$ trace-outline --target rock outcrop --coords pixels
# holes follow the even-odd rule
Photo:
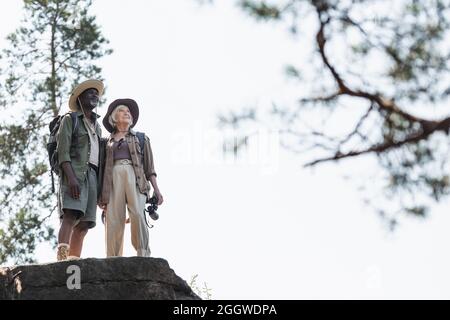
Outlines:
[[[0,268],[0,300],[43,299],[113,299],[196,300],[200,299],[191,289],[186,282],[175,274],[166,260],[158,258],[130,257],[113,257],[115,258],[97,259],[93,258],[50,263]]]

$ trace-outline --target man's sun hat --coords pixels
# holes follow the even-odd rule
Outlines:
[[[74,89],[71,94],[69,101],[69,109],[72,111],[78,111],[79,109],[78,105],[77,104],[77,99],[85,90],[93,88],[97,90],[99,94],[100,98],[102,96],[104,89],[104,85],[102,81],[93,79],[91,79],[83,82],[74,88]]]

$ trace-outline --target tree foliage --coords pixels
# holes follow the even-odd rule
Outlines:
[[[0,221],[0,264],[13,259],[17,263],[35,261],[34,252],[37,244],[42,241],[55,241],[54,231],[51,227],[47,218],[56,210],[56,196],[52,193],[46,150],[46,144],[48,136],[48,124],[60,111],[63,104],[67,103],[71,91],[74,85],[87,78],[101,79],[101,68],[95,64],[98,59],[113,52],[105,46],[109,43],[102,35],[95,17],[89,13],[93,1],[85,0],[24,0],[24,17],[19,28],[7,37],[8,46],[2,50],[0,75],[1,81],[0,91],[1,107],[6,117],[2,117],[0,124]]]
[[[271,120],[277,119],[280,125],[277,129],[281,136],[281,143],[288,148],[309,158],[306,167],[317,166],[325,162],[337,162],[345,159],[371,155],[375,156],[384,173],[384,199],[389,199],[388,207],[392,214],[377,206],[377,210],[395,226],[395,213],[404,212],[423,217],[432,201],[438,201],[450,191],[448,169],[448,136],[450,128],[450,115],[447,108],[450,91],[450,33],[450,0],[419,1],[415,0],[292,0],[268,1],[240,0],[239,6],[258,21],[284,24],[297,40],[304,43],[311,39],[310,61],[298,61],[286,68],[287,75],[296,80],[300,94],[291,105],[281,106],[275,103],[269,114]],[[221,124],[234,126],[247,120],[259,119],[255,112],[246,111],[242,114],[220,117]],[[343,117],[347,119],[342,126],[337,121]],[[396,200],[397,207],[395,210],[391,200]]]

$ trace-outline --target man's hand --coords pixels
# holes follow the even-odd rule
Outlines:
[[[80,193],[80,189],[78,181],[72,167],[70,162],[66,162],[62,163],[62,168],[64,172],[68,179],[69,192],[71,197],[77,200],[79,199]]]
[[[68,184],[71,197],[77,200],[79,199],[80,193],[80,189],[78,181],[76,178],[71,178],[70,180],[69,178]]]

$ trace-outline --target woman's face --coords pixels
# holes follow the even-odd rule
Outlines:
[[[132,119],[131,114],[128,107],[124,106],[125,107],[119,107],[119,109],[117,110],[117,114],[116,116],[118,125],[119,124],[126,124],[131,125],[132,123]]]

